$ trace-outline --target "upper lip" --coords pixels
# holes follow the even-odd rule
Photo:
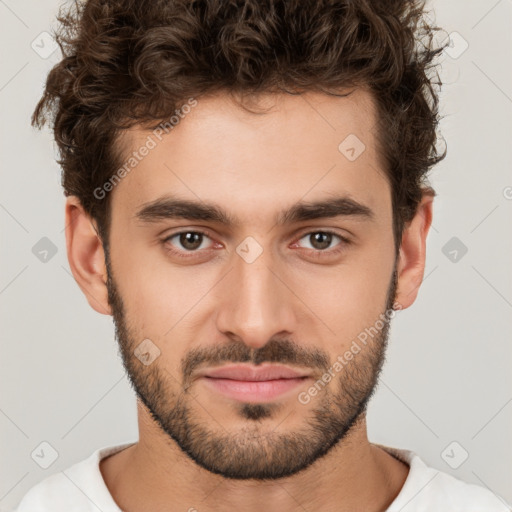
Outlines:
[[[280,379],[288,379],[308,377],[310,373],[285,366],[284,365],[261,365],[256,367],[247,365],[228,365],[221,367],[206,369],[198,373],[199,377],[221,378],[244,381],[262,381]]]

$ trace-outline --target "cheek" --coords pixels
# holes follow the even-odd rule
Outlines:
[[[184,331],[203,309],[202,305],[209,294],[215,288],[215,284],[219,279],[219,273],[214,266],[204,265],[177,266],[167,258],[163,247],[134,244],[131,250],[118,250],[115,268],[116,277],[131,326],[139,335],[160,340],[164,343],[174,339]]]
[[[328,331],[333,337],[334,342],[343,346],[348,343],[366,328],[374,325],[386,308],[387,298],[393,270],[393,249],[385,244],[374,244],[372,249],[362,249],[338,266],[318,270],[311,274],[296,275],[297,283],[301,283],[297,294],[302,297],[310,308],[318,317],[316,321],[325,323],[334,333]]]
[[[230,267],[212,261],[196,265],[177,265],[167,256],[163,247],[154,240],[150,244],[135,233],[123,233],[119,229],[112,244],[112,259],[116,280],[125,305],[131,329],[139,335],[165,342],[179,338],[186,334],[187,329],[197,330],[197,323],[203,323],[217,308],[215,301],[222,300],[222,295],[215,298],[217,294],[230,293],[220,281]],[[353,336],[375,321],[384,310],[393,267],[393,250],[391,233],[386,237],[383,233],[369,237],[361,246],[351,250],[339,264],[327,265],[309,263],[297,265],[291,264],[282,267],[284,280],[290,282],[291,287],[304,304],[292,298],[289,303],[302,310],[298,316],[307,321],[300,328],[311,328],[316,324],[324,323],[334,332],[336,342]]]

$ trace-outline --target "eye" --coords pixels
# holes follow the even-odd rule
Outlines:
[[[307,240],[311,246],[306,248],[319,252],[337,253],[342,250],[347,245],[351,242],[346,238],[331,231],[322,231],[309,232],[298,240]],[[327,251],[335,238],[339,239],[342,242],[335,245],[336,249],[331,251]]]
[[[176,233],[164,239],[164,243],[168,243],[175,247],[176,247],[172,242],[173,239],[176,239],[177,244],[182,247],[175,249],[168,249],[172,252],[177,252],[175,253],[184,252],[198,252],[199,249],[209,248],[204,246],[204,239],[209,238],[207,234],[203,232],[199,231],[194,231],[190,230]]]
[[[194,230],[187,230],[172,234],[163,240],[166,250],[173,255],[184,258],[196,256],[203,251],[214,248],[215,243],[208,245],[206,239],[212,240],[206,232]],[[346,246],[350,245],[350,240],[332,231],[326,230],[317,230],[304,234],[299,240],[306,240],[310,246],[305,248],[311,251],[313,257],[319,257],[332,255],[336,255],[346,249]],[[336,238],[342,241],[335,245],[333,250],[329,250]],[[298,241],[293,246],[299,246]],[[222,245],[217,244],[217,247],[222,247]]]

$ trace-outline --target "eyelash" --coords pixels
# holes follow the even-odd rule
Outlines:
[[[339,238],[341,241],[337,249],[331,250],[328,249],[324,250],[318,250],[310,249],[307,251],[314,251],[311,255],[315,258],[322,258],[325,254],[332,255],[336,255],[345,250],[347,246],[351,244],[351,241],[347,238],[342,236],[336,232],[327,229],[325,230],[315,230],[304,233],[296,240],[298,241],[307,236],[313,234],[320,233],[332,235]],[[185,251],[186,254],[179,250],[172,248],[166,247],[166,251],[180,258],[187,258],[194,257],[199,252],[198,250],[190,251]],[[210,238],[209,234],[204,231],[195,229],[197,230],[186,230],[174,233],[166,237],[163,241],[164,245],[170,240],[182,234],[189,233],[199,234],[204,236]]]

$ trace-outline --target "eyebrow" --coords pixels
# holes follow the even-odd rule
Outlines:
[[[156,222],[168,219],[179,219],[194,220],[218,223],[231,227],[240,227],[240,221],[217,204],[201,201],[195,201],[167,195],[144,204],[136,211],[135,218],[143,224]],[[278,212],[275,221],[277,225],[293,224],[298,222],[317,219],[332,218],[342,216],[371,221],[375,219],[375,214],[369,207],[347,196],[342,196],[311,202],[297,202],[288,209]]]

